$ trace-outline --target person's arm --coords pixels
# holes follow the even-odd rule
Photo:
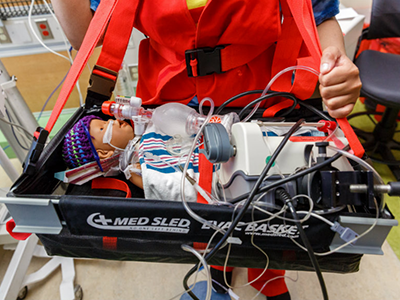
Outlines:
[[[53,8],[57,17],[66,36],[69,41],[74,49],[79,50],[87,30],[90,22],[93,16],[93,12],[90,8],[90,0],[51,0]]]
[[[361,82],[359,76],[359,70],[347,56],[345,50],[342,32],[336,18],[331,18],[320,24],[317,28],[320,40],[322,50],[322,54],[319,81],[319,91],[322,98],[329,113],[332,117],[339,118],[345,117],[350,114],[359,96],[361,86]]]

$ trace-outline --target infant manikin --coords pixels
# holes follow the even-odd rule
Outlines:
[[[180,182],[183,175],[179,166],[183,166],[187,159],[184,155],[180,155],[180,145],[175,145],[171,153],[171,142],[175,139],[157,130],[153,124],[149,123],[145,132],[141,137],[135,136],[133,128],[125,121],[111,119],[107,121],[93,115],[88,115],[79,120],[67,134],[64,140],[62,155],[69,168],[74,168],[96,160],[100,164],[99,160],[108,158],[115,154],[120,154],[120,161],[119,168],[132,183],[143,189],[146,199],[152,199],[180,201]],[[196,150],[190,159],[188,175],[197,181],[198,175],[198,150]],[[191,184],[186,179],[185,193],[187,201],[196,201],[197,193]]]

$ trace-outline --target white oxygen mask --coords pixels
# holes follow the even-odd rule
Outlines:
[[[103,136],[103,143],[105,143],[109,145],[117,150],[124,151],[124,149],[117,147],[112,144],[111,143],[112,135],[113,125],[115,121],[114,120],[110,120],[108,124],[105,132]]]

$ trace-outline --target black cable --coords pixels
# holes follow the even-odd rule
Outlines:
[[[383,114],[383,112],[371,111],[362,111],[364,112],[360,112],[354,113],[352,114],[347,117],[348,120],[352,119],[352,118],[364,115],[378,115],[382,116]],[[400,118],[397,118],[397,120],[400,120]]]
[[[25,150],[29,150],[28,148],[22,145],[18,138],[16,134],[13,126],[10,126],[14,137],[17,142],[22,149]],[[6,113],[8,118],[10,122],[12,122],[11,118],[6,108]]]
[[[237,95],[231,98],[226,101],[220,106],[215,110],[214,114],[217,115],[229,104],[234,101],[244,96],[250,95],[253,94],[260,94],[264,91],[262,90],[253,90],[251,91],[247,91]]]
[[[294,101],[291,107],[281,115],[279,117],[283,117],[287,115],[292,112],[295,108],[297,104],[297,99],[293,94],[285,92],[270,92],[263,96],[254,100],[246,105],[239,113],[239,118],[242,119],[244,113],[252,106],[260,102],[273,97],[278,97],[278,96],[286,98],[287,98]]]
[[[262,97],[257,98],[248,104],[240,111],[239,115],[240,119],[246,110],[257,103],[272,97],[276,97],[279,96],[284,97],[290,99],[294,101],[292,107],[286,111],[279,117],[283,117],[291,113],[295,108],[297,104],[298,104],[308,109],[313,112],[317,115],[324,119],[331,121],[335,121],[336,120],[328,116],[321,111],[311,105],[308,104],[303,101],[299,101],[292,93],[286,92],[280,92],[268,91],[268,93]],[[259,93],[259,94],[263,93],[263,90],[250,90],[252,91],[247,91],[237,95],[231,98],[226,101],[220,106],[215,110],[214,114],[219,114],[227,105],[236,100],[240,98],[248,95],[255,94]],[[376,113],[378,115],[382,113]]]
[[[305,170],[303,170],[290,176],[286,177],[274,182],[267,186],[260,188],[258,194],[263,193],[273,188],[284,184],[290,181],[306,175],[313,172],[318,170],[332,163],[338,159],[343,155],[339,153],[338,153],[336,154],[325,161],[321,163],[315,165]],[[242,195],[235,198],[230,201],[230,203],[236,203],[241,201],[248,197],[249,193],[246,193]],[[344,150],[346,149],[345,147]]]
[[[300,105],[305,107],[316,114],[324,119],[328,120],[329,121],[334,121],[336,120],[328,116],[321,111],[311,105],[308,104],[303,101],[299,101],[299,103]]]
[[[302,226],[299,218],[292,202],[293,200],[287,192],[283,188],[279,188],[276,192],[277,197],[285,202],[286,205],[288,206],[294,220],[294,222],[298,230],[302,241],[307,250],[309,257],[317,275],[321,288],[324,300],[328,300],[328,295],[326,286],[321,271],[320,267],[308,238]]]
[[[372,159],[370,160],[377,163],[384,164],[390,166],[400,166],[400,161],[389,161],[381,160],[377,158],[370,156],[367,157],[370,159]]]
[[[288,141],[291,136],[299,129],[301,125],[304,121],[304,119],[301,119],[293,125],[277,147],[253,187],[246,201],[242,207],[238,214],[224,235],[219,241],[213,249],[205,256],[205,260],[208,261],[213,257],[226,241],[238,224],[243,217],[252,201],[255,196],[259,193],[258,190],[276,159]],[[191,275],[196,271],[198,267],[198,262],[186,275],[183,280],[183,285],[186,291],[190,289],[187,283]],[[190,291],[187,293],[195,300],[199,299]]]

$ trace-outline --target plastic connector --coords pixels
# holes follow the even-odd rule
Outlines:
[[[215,163],[227,162],[234,154],[234,148],[230,143],[229,136],[225,128],[222,124],[218,123],[208,123],[204,128],[203,134],[204,136],[204,149],[200,150],[200,153],[203,153],[210,162]]]
[[[334,222],[334,224],[331,228],[331,230],[338,233],[341,239],[345,241],[346,242],[348,242],[358,237],[359,236],[356,232],[351,229],[347,227],[345,228],[341,226],[338,222]],[[351,245],[355,245],[356,241],[355,239],[351,244]]]
[[[318,130],[322,132],[328,133],[329,130],[334,131],[337,126],[336,122],[333,121],[321,120],[317,123],[321,123],[324,125],[321,127],[317,127]]]

